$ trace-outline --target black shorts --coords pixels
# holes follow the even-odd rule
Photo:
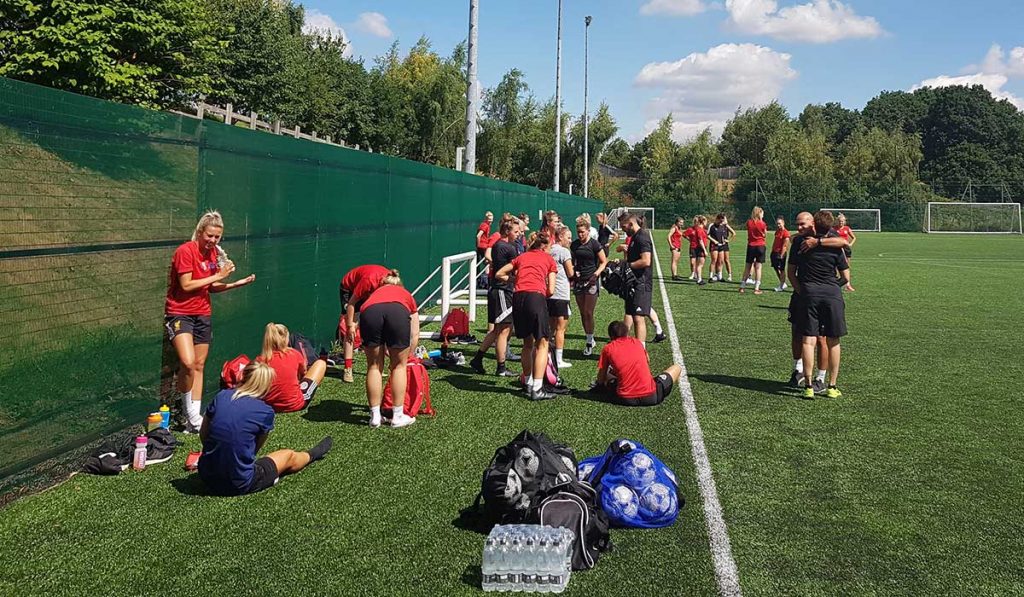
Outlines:
[[[279,480],[279,474],[275,463],[270,457],[262,457],[255,461],[254,466],[254,476],[249,486],[242,494],[248,494],[255,493],[267,489],[276,485]]]
[[[845,303],[841,296],[829,296],[807,296],[803,298],[799,309],[795,309],[794,331],[803,336],[837,338],[847,335],[847,328],[845,318]]]
[[[663,373],[654,378],[656,388],[654,393],[648,396],[637,398],[626,398],[618,395],[613,384],[603,389],[602,392],[607,401],[614,404],[625,406],[655,406],[661,404],[667,396],[671,393],[673,386],[673,381],[671,377],[668,373]]]
[[[395,349],[401,349],[410,347],[410,320],[411,314],[405,306],[399,303],[390,302],[372,305],[360,314],[359,329],[363,346],[372,348],[382,346]]]
[[[599,296],[600,292],[600,282],[599,280],[592,284],[589,284],[589,276],[581,278],[581,280],[573,285],[572,290],[573,294],[579,296],[584,295],[582,296],[588,295]]]
[[[352,295],[352,291],[348,290],[341,286],[339,286],[339,296],[341,312],[345,313],[349,302],[351,301]]]
[[[512,324],[512,319],[513,291],[503,288],[498,288],[491,286],[487,292],[487,322],[490,324]]]
[[[299,388],[301,393],[302,393],[305,404],[303,408],[308,407],[312,400],[318,388],[318,383],[311,379],[302,377]]]
[[[564,300],[549,298],[547,301],[549,317],[556,318],[562,317],[567,318],[571,315],[569,300]]]
[[[476,248],[476,252],[477,260],[480,261],[485,260],[486,248],[482,249],[480,248]]]
[[[851,247],[848,246],[843,248],[843,251],[846,257],[849,258],[852,256],[852,251]]]
[[[764,263],[766,250],[765,246],[747,246],[746,261],[747,264],[758,263]]]
[[[786,269],[787,255],[779,253],[772,252],[770,257],[771,261],[771,265],[773,269],[778,270],[782,270]]]
[[[513,324],[516,337],[520,339],[533,338],[535,341],[550,337],[550,329],[547,296],[534,292],[516,292],[513,296]]]
[[[795,323],[796,321],[795,317],[799,309],[802,309],[801,295],[794,292],[790,296],[789,304],[787,310],[788,314],[787,317],[787,321],[793,324],[794,331],[797,331]]]
[[[681,252],[681,248],[677,247],[670,247],[670,251],[674,253],[675,252]]]
[[[210,344],[212,336],[211,316],[174,315],[169,315],[165,317],[165,328],[167,332],[169,340],[173,342],[174,338],[181,334],[192,334],[193,338],[193,344]]]
[[[724,243],[720,244],[717,249],[712,249],[721,252],[729,252],[730,250],[728,241]]]
[[[690,258],[697,259],[705,257],[705,252],[703,248],[699,247],[695,248],[690,248],[689,253]]]
[[[650,316],[652,306],[653,292],[648,290],[638,288],[632,297],[625,300],[625,307],[624,311],[626,315],[639,316]]]

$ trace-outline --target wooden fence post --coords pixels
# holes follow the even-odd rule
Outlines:
[[[233,107],[231,103],[228,103],[226,107],[224,123],[230,126],[233,124]]]

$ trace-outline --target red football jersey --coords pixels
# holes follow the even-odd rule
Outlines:
[[[177,248],[173,255],[168,278],[168,289],[165,301],[165,314],[174,315],[210,316],[212,312],[209,285],[191,292],[186,292],[181,286],[179,277],[183,274],[191,273],[193,281],[209,277],[219,271],[216,248],[211,249],[207,254],[203,255],[196,241],[188,241]]]
[[[611,341],[603,348],[599,358],[598,371],[602,370],[606,364],[611,366],[611,371],[617,379],[617,394],[623,398],[643,398],[654,394],[656,390],[655,382],[650,370],[647,353],[642,343],[634,337],[622,337]]]

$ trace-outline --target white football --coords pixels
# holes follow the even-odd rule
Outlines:
[[[667,515],[674,511],[676,500],[674,493],[666,486],[660,483],[655,483],[644,490],[641,496],[641,502],[644,508],[649,511],[660,517]]]
[[[611,492],[612,498],[612,506],[616,512],[620,517],[629,518],[634,518],[638,514],[640,505],[637,496],[629,486],[620,485],[613,488]]]
[[[522,480],[515,470],[510,468],[507,476],[504,496],[507,500],[511,500],[516,496],[522,494]]]

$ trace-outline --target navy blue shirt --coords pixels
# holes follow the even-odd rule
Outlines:
[[[219,392],[207,409],[208,435],[203,444],[203,452],[198,464],[199,475],[210,488],[219,493],[244,493],[252,482],[254,475],[254,463],[256,459],[256,437],[271,431],[274,425],[274,410],[261,399],[249,396],[233,399],[236,390],[228,389]]]

